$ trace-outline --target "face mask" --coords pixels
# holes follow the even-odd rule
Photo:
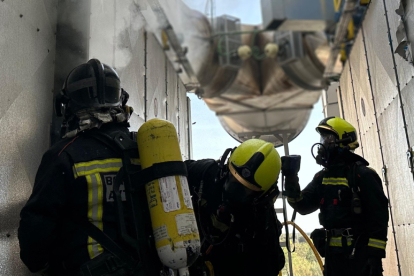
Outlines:
[[[223,200],[233,204],[245,204],[252,203],[255,197],[262,193],[261,192],[257,192],[247,188],[239,182],[230,174],[227,179],[224,185],[223,198]]]
[[[328,165],[328,161],[329,153],[326,149],[324,145],[320,143],[316,143],[312,146],[311,151],[312,155],[316,162],[316,163],[325,167]],[[318,146],[317,154],[315,157],[314,152],[314,147],[315,147]]]
[[[322,135],[321,134],[320,143],[315,143],[312,147],[311,151],[314,158],[317,164],[319,164],[325,167],[328,166],[329,162],[332,158],[335,153],[336,149],[336,136],[332,134],[330,134],[324,135],[326,134]],[[313,150],[315,146],[318,146],[317,156],[314,155],[314,150]]]

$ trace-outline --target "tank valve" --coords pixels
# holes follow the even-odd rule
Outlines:
[[[273,43],[268,43],[265,47],[265,53],[266,57],[271,58],[275,58],[277,55],[279,50],[279,46],[277,44]]]
[[[248,59],[252,56],[252,51],[250,47],[246,45],[244,45],[239,47],[237,52],[240,59],[244,61]]]

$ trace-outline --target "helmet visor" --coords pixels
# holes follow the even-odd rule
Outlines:
[[[106,86],[105,89],[105,103],[115,104],[120,103],[121,92],[121,88],[120,87],[116,87]]]
[[[336,135],[329,133],[321,133],[320,142],[323,145],[327,148],[330,148],[335,146],[336,139],[337,141]]]

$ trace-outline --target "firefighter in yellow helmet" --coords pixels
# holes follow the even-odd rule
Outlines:
[[[359,146],[356,129],[346,121],[337,117],[330,117],[321,121],[316,130],[321,136],[320,143],[314,144],[319,146],[318,154],[315,158],[317,163],[323,165],[324,169],[316,174],[311,182],[301,191],[297,174],[298,170],[293,156],[282,157],[282,171],[286,178],[286,193],[290,205],[301,214],[305,215],[320,209],[319,219],[320,223],[324,228],[315,230],[311,235],[315,245],[320,253],[325,259],[325,269],[324,274],[329,276],[356,275],[378,276],[382,275],[382,258],[385,258],[385,250],[387,238],[388,214],[388,202],[383,191],[381,179],[375,171],[368,167],[369,163],[364,158],[352,152]]]
[[[192,267],[191,275],[201,275],[205,272],[216,275],[277,275],[284,265],[284,255],[279,243],[279,237],[281,233],[281,225],[276,216],[273,204],[279,193],[277,186],[277,181],[281,167],[281,160],[273,145],[257,138],[246,141],[235,149],[228,149],[219,161],[208,159],[196,161],[191,160],[187,161],[189,187],[192,195],[198,225],[202,242],[201,255],[196,265]],[[228,162],[224,163],[229,155]]]

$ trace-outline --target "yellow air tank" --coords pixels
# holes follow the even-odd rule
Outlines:
[[[188,275],[188,268],[198,257],[200,250],[200,240],[187,180],[186,176],[176,175],[156,179],[146,184],[146,191],[156,248],[160,259],[163,264],[173,269],[178,269],[181,276]],[[138,147],[142,169],[146,169],[156,164],[174,161],[182,161],[176,129],[173,124],[165,120],[157,119],[151,119],[140,127],[137,136]]]

